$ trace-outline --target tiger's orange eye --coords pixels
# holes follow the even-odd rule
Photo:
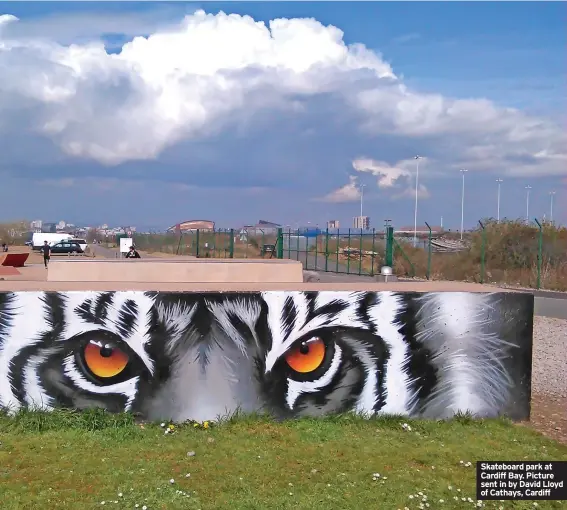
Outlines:
[[[309,373],[314,371],[321,366],[325,358],[326,348],[324,342],[319,338],[315,338],[307,342],[303,342],[299,345],[293,348],[285,355],[285,359],[289,367],[296,372],[301,373]]]
[[[120,374],[128,366],[129,359],[128,355],[121,350],[108,345],[101,346],[91,342],[84,348],[84,360],[89,370],[96,376],[102,378],[110,378]]]

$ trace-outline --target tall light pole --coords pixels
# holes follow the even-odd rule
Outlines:
[[[500,206],[501,188],[501,184],[503,181],[503,179],[499,178],[497,179],[496,180],[498,189],[497,192],[497,222],[501,221],[500,220]]]
[[[360,214],[361,220],[360,220],[362,223],[363,209],[363,204],[364,190],[365,184],[361,184],[360,187],[361,194],[360,203]]]
[[[417,220],[418,198],[419,174],[419,160],[423,158],[417,154],[414,158],[416,161],[416,174],[415,193],[415,197],[414,220],[414,238],[413,242],[414,248],[417,244]]]
[[[460,171],[462,175],[462,189],[461,210],[461,222],[460,237],[461,241],[463,239],[464,219],[464,207],[465,185],[465,173],[469,170],[463,169],[460,170]]]
[[[551,191],[549,192],[550,198],[550,223],[553,224],[553,206],[555,191]]]
[[[527,185],[525,188],[527,192],[526,195],[526,223],[529,223],[529,205],[530,191],[532,188],[531,186]]]

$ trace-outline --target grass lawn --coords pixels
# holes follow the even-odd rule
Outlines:
[[[236,418],[208,428],[191,424],[177,426],[172,434],[166,434],[160,424],[136,424],[130,415],[110,415],[97,410],[85,413],[62,412],[44,413],[25,412],[12,418],[0,415],[0,508],[4,510],[25,509],[143,509],[169,509],[300,510],[332,509],[375,510],[433,508],[475,508],[475,460],[559,460],[567,458],[567,447],[546,439],[527,428],[500,421],[474,421],[464,418],[446,422],[411,421],[400,418],[364,419],[351,416],[277,423],[262,417]],[[484,508],[535,508],[533,502],[506,502],[484,502]],[[563,508],[564,502],[540,501],[537,508]]]

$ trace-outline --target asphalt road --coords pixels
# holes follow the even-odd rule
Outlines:
[[[567,319],[567,301],[563,298],[560,299],[539,297],[535,296],[534,315],[538,316],[561,319]]]
[[[90,247],[96,257],[109,258],[117,258],[118,254],[118,251],[116,250],[109,249],[101,245],[97,244],[89,244]]]
[[[94,252],[95,256],[103,258],[109,258],[113,259],[119,257],[118,249],[110,249],[98,244],[91,244],[90,247]],[[146,258],[155,258],[148,254],[144,254],[143,257]]]

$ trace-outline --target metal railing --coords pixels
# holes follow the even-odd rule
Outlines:
[[[383,230],[340,229],[335,230],[303,229],[238,229],[196,230],[179,234],[134,235],[134,244],[142,251],[195,256],[201,258],[283,258],[301,261],[306,270],[369,276],[377,275],[383,265],[391,266],[397,276],[485,283],[504,283],[528,287],[567,290],[567,230],[538,220],[528,225],[525,221],[497,221],[490,219],[478,222],[476,230],[463,233],[463,240],[458,232],[436,232],[426,223],[427,231],[418,233],[416,243],[411,233],[394,235],[394,228],[387,224]]]
[[[174,255],[186,255],[201,258],[265,258],[273,256],[272,252],[277,240],[277,231],[273,230],[249,229],[222,229],[208,230],[198,229],[177,234],[172,233],[162,234],[133,234],[134,243],[138,250],[150,253],[157,252],[168,253]]]
[[[355,229],[315,231],[298,230],[281,231],[281,251],[283,258],[301,261],[305,270],[364,275],[370,276],[377,273],[381,265],[385,265],[386,251],[386,241],[384,231]]]

